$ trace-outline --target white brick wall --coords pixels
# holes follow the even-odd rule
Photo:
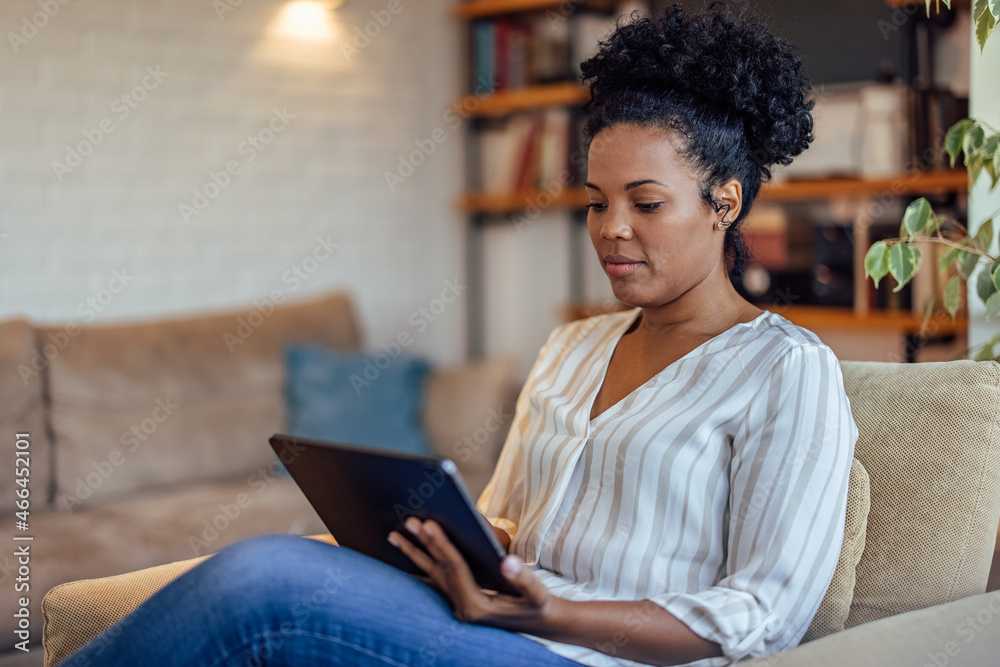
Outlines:
[[[135,278],[94,319],[100,323],[247,305],[277,288],[292,298],[346,286],[356,295],[369,343],[376,344],[411,328],[409,315],[439,294],[445,281],[464,274],[462,223],[452,204],[461,188],[461,134],[442,120],[446,107],[460,92],[458,25],[449,15],[453,0],[400,0],[400,10],[363,51],[348,59],[340,49],[388,0],[350,0],[333,14],[338,35],[329,44],[292,42],[268,34],[285,3],[278,0],[244,0],[220,21],[211,0],[54,0],[60,10],[26,43],[11,44],[10,33],[21,33],[23,19],[39,12],[39,0],[3,0],[0,13],[0,318],[18,315],[46,322],[86,321],[84,305],[110,283],[113,270],[124,269]],[[458,302],[417,339],[413,349],[440,361],[458,360],[464,352],[464,302]],[[382,174],[439,126],[448,137],[405,182],[391,193]],[[186,224],[179,209],[234,159],[242,169],[206,208]],[[267,125],[276,107],[296,116],[250,163],[238,147]],[[318,236],[341,245],[298,287],[281,276],[312,254]],[[58,178],[51,163],[66,161],[67,148],[99,132],[103,120],[113,128],[75,170]],[[147,66],[169,74],[159,83],[148,77],[145,99],[127,113],[114,101],[143,83]]]

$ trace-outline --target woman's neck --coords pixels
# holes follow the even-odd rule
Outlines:
[[[726,273],[703,281],[674,301],[659,306],[643,307],[638,327],[643,329],[646,337],[675,337],[679,335],[716,335],[741,322],[749,322],[763,311],[747,301],[735,290]]]

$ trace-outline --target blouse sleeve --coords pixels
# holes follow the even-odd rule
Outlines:
[[[795,346],[778,361],[751,403],[746,418],[732,438],[726,570],[718,584],[697,593],[667,593],[651,598],[701,636],[719,644],[725,656],[733,660],[759,656],[796,645],[804,635],[832,579],[842,546],[850,466],[858,433],[844,389],[839,362],[827,346],[812,344]]]

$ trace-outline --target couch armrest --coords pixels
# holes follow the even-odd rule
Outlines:
[[[880,667],[933,665],[937,667],[993,667],[1000,655],[1000,591],[973,596],[859,625],[788,650],[743,663],[747,667],[841,667],[845,665]]]
[[[70,582],[53,587],[42,599],[44,666],[53,667],[126,616],[162,588],[210,556],[196,558],[167,564],[115,576]],[[329,535],[317,535],[310,538],[334,544],[335,540]]]

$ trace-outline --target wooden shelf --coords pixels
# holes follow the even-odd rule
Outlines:
[[[905,312],[887,311],[870,311],[862,317],[849,308],[821,306],[773,306],[757,304],[761,308],[775,312],[797,325],[812,331],[826,329],[898,332],[905,335],[918,335],[924,319]],[[964,334],[967,330],[968,321],[966,316],[959,315],[954,321],[946,313],[931,319],[928,332],[935,335]],[[585,304],[567,304],[562,311],[567,321],[609,312],[614,312],[627,309],[623,304],[605,305]]]
[[[563,6],[569,4],[564,0],[467,0],[456,5],[453,9],[453,15],[459,18],[465,19],[484,18],[506,14],[521,12],[547,10],[559,11]],[[577,11],[580,6],[598,11],[608,11],[619,4],[619,0],[585,0],[579,3],[572,3],[572,10]]]
[[[530,205],[546,210],[578,209],[583,207],[590,201],[584,190],[579,188],[567,188],[554,197],[545,190],[532,190],[510,193],[468,193],[462,196],[459,206],[462,211],[469,214],[505,214],[523,211]]]
[[[840,178],[830,178],[769,183],[762,188],[759,200],[775,202],[802,201],[807,200],[850,195],[859,196],[881,194],[891,196],[944,192],[959,192],[968,190],[968,173],[963,169],[916,172],[878,179]]]
[[[757,304],[759,307],[773,310],[795,324],[811,330],[823,329],[896,331],[906,335],[920,334],[923,317],[913,315],[908,312],[872,310],[863,315],[859,315],[852,309],[847,308],[816,306],[793,306],[777,307]],[[953,320],[945,313],[931,318],[928,328],[934,335],[963,334],[967,331],[968,321],[966,316],[960,315]]]
[[[473,116],[493,116],[552,106],[581,106],[587,102],[590,96],[589,89],[575,81],[551,84],[538,85],[508,90],[503,90],[484,96],[469,95],[456,102],[452,107],[458,112]]]
[[[965,170],[943,171],[917,172],[892,178],[868,179],[835,178],[785,182],[778,184],[767,184],[762,188],[759,201],[779,202],[802,201],[840,196],[885,194],[891,196],[940,192],[964,192],[968,186],[968,176]],[[544,191],[533,190],[517,193],[467,193],[460,199],[459,208],[466,213],[501,214],[520,211],[530,204],[545,208],[581,208],[590,201],[583,188],[567,188],[555,198],[549,206],[540,206],[545,200]]]

